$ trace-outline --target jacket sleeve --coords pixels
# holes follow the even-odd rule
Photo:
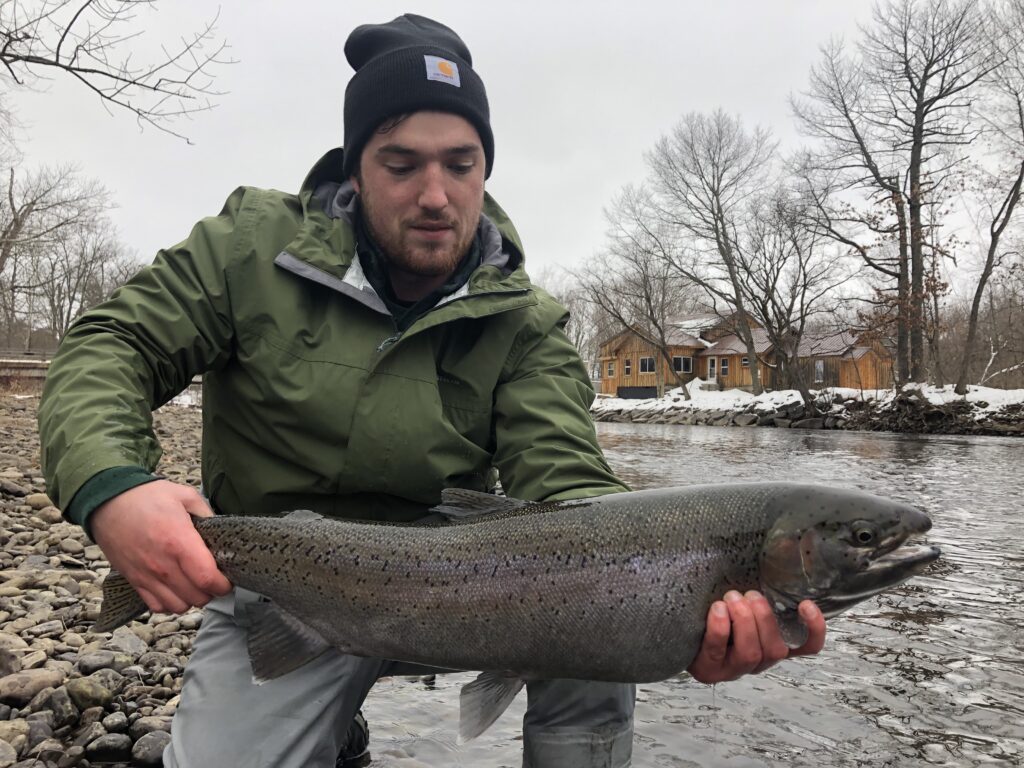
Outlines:
[[[245,219],[253,212],[243,202],[249,192],[240,188],[228,199],[220,215],[199,222],[185,241],[158,254],[154,262],[101,304],[84,314],[69,330],[51,364],[40,403],[39,420],[42,464],[49,494],[56,505],[63,510],[88,479],[112,467],[139,467],[151,473],[159,460],[160,448],[152,427],[152,411],[185,389],[196,375],[218,366],[229,357],[234,337],[227,272],[232,256],[244,248]]]
[[[594,425],[589,409],[595,395],[579,353],[563,331],[569,314],[543,293],[535,322],[513,347],[502,380],[495,393],[495,462],[504,491],[511,497],[534,501],[590,497],[630,490],[611,471],[598,444]]]

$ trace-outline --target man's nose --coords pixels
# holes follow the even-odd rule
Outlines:
[[[448,201],[443,170],[440,165],[431,163],[425,170],[423,178],[423,183],[418,202],[423,209],[428,210],[439,211],[446,207]]]

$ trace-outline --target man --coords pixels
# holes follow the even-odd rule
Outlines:
[[[328,653],[287,676],[253,686],[245,646],[248,607],[261,597],[230,586],[191,524],[191,515],[280,513],[297,507],[354,518],[412,522],[438,501],[443,487],[492,490],[495,468],[508,495],[531,500],[574,498],[626,491],[604,462],[588,412],[593,394],[578,355],[563,333],[566,312],[526,278],[519,238],[504,212],[483,191],[495,158],[486,94],[466,46],[451,29],[423,17],[405,15],[391,22],[357,28],[346,43],[346,56],[356,70],[344,97],[345,151],[332,150],[313,168],[298,195],[243,188],[232,194],[220,216],[199,222],[188,239],[168,251],[71,329],[53,363],[39,413],[47,485],[70,519],[83,525],[155,612],[208,606],[188,667],[165,766],[333,766],[356,710],[378,676],[413,671],[393,662]],[[630,760],[634,687],[627,685],[555,679],[530,683],[524,727],[524,766],[623,766]],[[764,597],[732,595],[712,608],[703,650],[690,671],[711,683],[760,670],[788,655]],[[151,425],[151,411],[181,390],[200,372],[204,375],[203,485],[210,505],[195,491],[154,476],[159,450]],[[824,620],[809,602],[804,606],[812,637],[800,652],[818,652],[824,639]]]

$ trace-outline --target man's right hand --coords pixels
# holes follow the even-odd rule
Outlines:
[[[191,517],[212,517],[212,511],[199,493],[191,487],[165,480],[156,480],[132,488],[107,501],[95,510],[90,517],[92,535],[112,566],[134,586],[149,608],[155,612],[184,613],[190,606],[202,606],[215,596],[226,594],[233,587],[217,566],[211,553],[194,527]]]

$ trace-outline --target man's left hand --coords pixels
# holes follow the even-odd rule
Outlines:
[[[808,628],[808,639],[801,647],[789,650],[782,637],[776,619],[766,598],[754,590],[742,595],[736,591],[729,591],[722,601],[716,601],[710,608],[701,649],[687,670],[697,680],[708,684],[733,680],[747,674],[757,674],[784,659],[795,656],[817,654],[824,645],[826,630],[824,615],[811,600],[804,600],[799,607],[800,616]]]

